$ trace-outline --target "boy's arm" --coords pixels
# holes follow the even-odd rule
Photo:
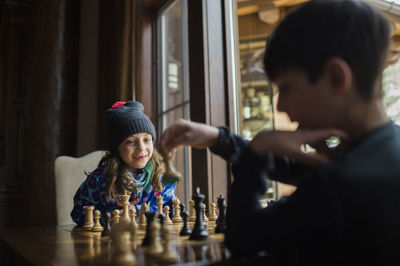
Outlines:
[[[309,166],[301,164],[296,164],[295,161],[285,157],[274,156],[271,152],[264,154],[264,156],[269,158],[264,165],[265,170],[268,172],[270,179],[289,184],[297,185],[304,173],[307,173]],[[220,156],[227,161],[230,162],[234,161],[247,146],[250,141],[238,135],[234,134],[226,127],[218,127],[219,133],[218,139],[216,143],[213,147],[210,147],[210,151]]]
[[[218,131],[219,133],[218,138],[215,145],[211,147],[209,147],[211,152],[222,157],[224,159],[229,162],[232,162],[241,152],[244,148],[248,145],[249,141],[240,136],[234,134],[226,127],[218,127]]]

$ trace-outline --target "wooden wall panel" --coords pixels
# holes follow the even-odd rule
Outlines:
[[[30,68],[31,58],[30,54],[31,26],[32,22],[31,13],[32,10],[30,1],[14,1],[2,0],[0,3],[0,125],[0,227],[13,227],[23,224],[22,213],[15,211],[23,208],[24,182],[27,175],[25,171],[25,166],[28,159],[26,153],[29,143],[26,139],[29,133],[26,126],[28,112],[27,99],[27,93],[30,88]]]
[[[26,223],[32,225],[55,224],[56,220],[54,174],[54,159],[60,155],[76,155],[76,123],[78,67],[79,5],[79,0],[42,0],[33,2],[32,77],[31,81],[32,87],[28,93],[28,129],[29,133],[27,140],[30,146],[26,151],[28,160],[25,167],[26,203]]]

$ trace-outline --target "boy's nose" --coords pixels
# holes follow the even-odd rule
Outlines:
[[[277,101],[277,110],[280,112],[286,112],[286,109],[284,99],[283,100],[280,94],[278,94]]]

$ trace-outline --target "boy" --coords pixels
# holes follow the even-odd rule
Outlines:
[[[363,2],[354,0],[318,0],[308,2],[285,17],[270,37],[266,49],[264,60],[267,76],[279,89],[278,110],[286,112],[292,120],[300,123],[296,132],[263,131],[248,143],[223,127],[217,128],[187,121],[180,121],[165,131],[160,144],[161,148],[174,149],[183,145],[209,149],[231,162],[235,179],[228,199],[226,244],[234,255],[250,255],[262,251],[283,255],[294,263],[304,265],[340,265],[354,263],[382,265],[399,264],[400,230],[400,148],[399,129],[386,116],[382,99],[381,79],[389,48],[390,32],[388,22],[380,13]],[[257,199],[265,190],[265,177],[297,185],[296,191],[289,197],[263,209]],[[336,149],[328,148],[324,141],[332,135],[341,138],[341,144]],[[309,144],[317,150],[313,155],[301,152],[302,144]]]

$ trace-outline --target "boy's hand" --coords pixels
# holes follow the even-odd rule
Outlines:
[[[325,141],[332,136],[340,138],[342,140],[346,140],[349,136],[344,132],[337,129],[301,129],[296,131],[263,131],[256,135],[249,144],[250,147],[253,151],[262,156],[270,151],[279,156],[285,156],[305,164],[317,164],[330,161],[331,151],[327,146]],[[316,149],[316,153],[306,153],[302,151],[302,145],[307,144]]]
[[[176,122],[166,129],[160,139],[160,150],[166,149],[171,152],[172,152],[177,148],[181,146],[187,145],[191,146],[195,148],[203,149],[214,146],[218,139],[219,134],[219,130],[215,127],[203,124],[182,119]]]

